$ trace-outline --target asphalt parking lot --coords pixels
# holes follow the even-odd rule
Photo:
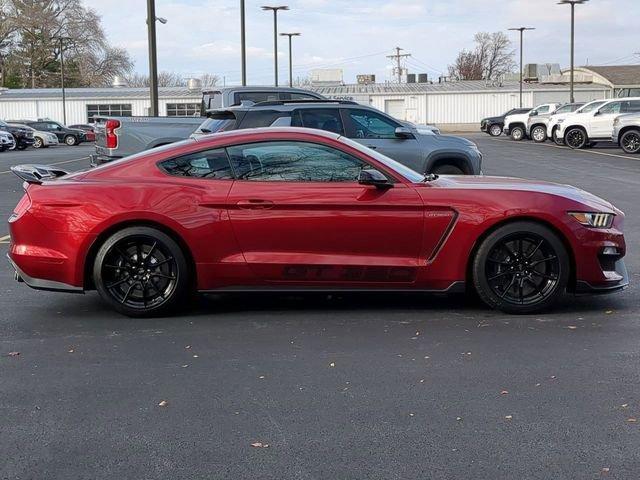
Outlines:
[[[108,310],[94,293],[78,296],[34,291],[14,282],[9,264],[0,261],[0,479],[86,478],[231,479],[259,478],[332,479],[637,479],[640,468],[640,302],[640,156],[629,156],[612,147],[574,151],[548,143],[540,145],[475,134],[466,136],[477,142],[485,155],[484,173],[571,183],[612,201],[627,214],[628,265],[632,286],[615,296],[568,298],[559,309],[544,315],[515,317],[493,312],[461,296],[449,297],[414,295],[234,295],[205,297],[181,317],[146,320],[126,319]],[[7,170],[16,163],[55,163],[73,170],[87,166],[91,146],[0,153],[0,217],[7,218],[21,195],[21,182]],[[8,246],[6,224],[0,224],[0,254],[4,255]]]

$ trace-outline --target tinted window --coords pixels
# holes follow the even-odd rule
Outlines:
[[[251,101],[257,103],[267,101],[278,101],[279,97],[278,92],[240,92],[235,94],[234,104],[239,105],[243,101]]]
[[[357,158],[335,149],[321,145],[303,142],[281,141],[283,142],[266,142],[229,147],[227,150],[237,178],[242,180],[263,181],[317,182],[356,182],[359,174],[365,164]]]
[[[548,113],[550,108],[549,106],[538,107],[540,108],[536,109],[536,111],[540,114]]]
[[[234,128],[236,121],[235,116],[231,115],[224,115],[211,117],[206,119],[200,126],[198,130],[203,133],[215,133],[230,130]]]
[[[287,113],[268,110],[258,110],[256,111],[248,111],[242,120],[240,126],[241,129],[252,128],[267,127],[273,124],[276,119],[283,116],[288,116]]]
[[[399,125],[391,120],[381,115],[371,111],[365,110],[347,109],[345,112],[350,121],[349,130],[346,135],[350,138],[385,139],[397,138],[395,134],[395,130]]]
[[[295,100],[316,100],[317,98],[318,97],[309,94],[293,93],[289,94],[287,94],[287,99]]]
[[[622,102],[612,102],[602,107],[599,111],[600,114],[617,114],[621,112]]]
[[[636,100],[631,100],[633,101],[629,101],[623,102],[623,109],[622,109],[624,113],[635,113],[640,112],[640,101]]]
[[[215,150],[209,150],[195,153],[164,161],[160,165],[162,169],[171,175],[189,177],[219,179],[233,179],[233,174],[229,164],[228,158],[224,149],[219,149]]]
[[[295,127],[299,127],[303,126],[307,128],[311,128],[329,131],[343,135],[344,134],[344,130],[340,114],[338,109],[332,109],[327,108],[323,109],[302,109],[292,112],[292,118],[291,125]]]
[[[570,104],[561,107],[554,112],[556,114],[560,114],[574,112],[578,107],[579,109],[579,105],[576,105]]]

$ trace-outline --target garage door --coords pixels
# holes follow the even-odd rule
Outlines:
[[[402,99],[400,100],[385,100],[385,112],[391,116],[398,119],[402,120],[406,120],[405,115],[405,103]]]

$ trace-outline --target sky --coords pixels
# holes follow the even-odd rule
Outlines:
[[[387,57],[397,45],[412,55],[406,65],[412,73],[428,73],[432,79],[444,74],[461,49],[472,49],[474,33],[481,31],[506,31],[511,27],[536,27],[535,31],[525,33],[525,63],[560,63],[563,68],[569,65],[570,6],[557,4],[557,0],[506,0],[489,2],[482,0],[280,0],[278,4],[264,0],[246,0],[247,38],[247,75],[249,84],[273,84],[273,15],[261,10],[260,5],[290,5],[290,10],[279,13],[279,32],[299,32],[303,35],[294,39],[294,77],[306,77],[312,68],[343,68],[345,82],[354,83],[356,74],[376,74],[378,82],[390,79],[391,61]],[[240,0],[156,0],[156,16],[168,19],[167,25],[157,24],[158,59],[159,70],[174,71],[188,77],[210,72],[224,78],[226,84],[240,84]],[[591,0],[586,4],[576,6],[576,65],[640,64],[640,39],[637,20],[640,16],[640,0]],[[146,19],[146,0],[110,0],[102,3],[91,0],[85,3],[101,15],[108,38],[113,45],[126,48],[135,61],[135,71],[146,74],[148,70]],[[286,37],[280,37],[278,51],[280,79],[288,79],[288,45]],[[513,48],[519,48],[517,32],[507,32],[514,41]]]

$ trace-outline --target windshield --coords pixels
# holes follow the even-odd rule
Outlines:
[[[425,177],[419,173],[376,151],[370,149],[343,136],[339,138],[345,143],[351,147],[373,158],[401,176],[405,179],[413,183],[419,183],[423,181]]]
[[[576,111],[576,113],[588,113],[599,107],[605,103],[607,102],[603,101],[594,101],[583,106],[583,107]]]

